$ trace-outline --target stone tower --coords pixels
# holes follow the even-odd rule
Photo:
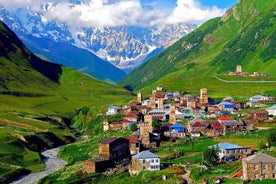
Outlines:
[[[146,115],[144,116],[144,120],[147,124],[148,122],[149,130],[151,133],[153,129],[152,124],[152,116],[150,115]]]
[[[142,103],[142,95],[143,94],[139,93],[137,95],[137,101],[140,103]]]
[[[150,133],[152,129],[152,127],[151,125],[150,127],[148,122],[142,122],[138,125],[140,125],[140,135],[142,144],[146,147],[149,147],[150,145]]]
[[[164,101],[163,98],[159,98],[157,99],[158,101],[158,109],[164,110],[162,109],[164,109],[163,102]]]
[[[242,73],[242,66],[241,65],[237,65],[236,70],[236,72],[241,73]]]
[[[207,88],[203,88],[201,89],[200,90],[200,103],[203,104],[208,104],[208,97]]]
[[[104,119],[103,124],[103,128],[104,132],[108,131],[109,129],[109,124],[108,119]]]
[[[153,96],[151,97],[150,98],[150,107],[151,109],[155,109],[155,97]]]
[[[175,111],[176,113],[175,105],[172,104],[170,108],[170,115],[169,120],[171,124],[175,124],[176,122],[176,115]]]

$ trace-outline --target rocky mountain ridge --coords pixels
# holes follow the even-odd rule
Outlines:
[[[16,9],[15,11],[9,11],[3,7],[0,6],[0,19],[4,22],[14,31],[20,36],[24,37],[26,35],[30,34],[36,37],[45,38],[49,38],[57,42],[65,42],[86,49],[95,54],[99,57],[110,62],[117,67],[127,72],[129,72],[142,63],[149,56],[159,52],[173,43],[188,33],[195,29],[198,25],[190,24],[175,24],[155,26],[149,28],[143,27],[128,26],[110,27],[106,26],[97,28],[87,25],[80,25],[78,29],[74,29],[62,22],[54,21],[48,21],[41,12],[46,11],[50,11],[52,4],[41,6],[40,11],[34,12],[25,8]]]

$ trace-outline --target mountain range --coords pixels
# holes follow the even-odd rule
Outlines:
[[[47,22],[41,13],[41,12],[30,11],[27,7],[18,9],[15,11],[9,11],[2,6],[0,6],[0,19],[4,22],[25,41],[24,37],[29,37],[27,42],[24,43],[32,49],[36,42],[36,39],[32,40],[28,35],[40,38],[45,38],[55,42],[56,45],[62,42],[61,44],[67,43],[87,50],[104,60],[109,62],[128,73],[145,61],[147,59],[163,50],[170,45],[183,36],[195,29],[198,26],[194,24],[172,24],[148,27],[130,26],[122,26],[112,27],[108,26],[98,27],[94,27],[87,25],[82,26],[76,30],[72,30],[64,22],[52,21]],[[47,4],[41,7],[40,11],[48,12],[53,5]],[[70,3],[81,3],[78,1],[73,1]],[[41,50],[46,49],[47,48],[41,48]],[[45,39],[39,41],[41,42]],[[64,63],[68,61],[63,61]]]
[[[188,91],[196,94],[200,88],[204,86],[209,88],[216,96],[228,95],[239,96],[246,96],[245,93],[250,94],[275,92],[276,87],[275,83],[268,84],[263,82],[239,83],[235,83],[227,82],[227,80],[275,80],[276,74],[276,16],[275,12],[276,2],[272,0],[261,2],[257,0],[241,0],[239,3],[227,11],[224,16],[210,20],[202,25],[194,31],[187,35],[165,50],[137,68],[121,82],[121,85],[131,90],[148,92],[153,88],[159,85],[168,87],[170,89]],[[244,71],[251,73],[256,72],[266,73],[269,77],[259,79],[235,78],[227,76],[228,72],[236,71],[236,65],[242,65]],[[215,79],[215,77],[223,77],[225,82]]]

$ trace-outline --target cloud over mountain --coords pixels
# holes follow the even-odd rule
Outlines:
[[[140,0],[61,0],[16,0],[10,1],[4,0],[0,0],[0,4],[11,11],[20,8],[26,8],[32,11],[37,12],[43,15],[43,21],[55,21],[64,22],[72,28],[83,27],[92,27],[111,26],[111,27],[128,25],[148,27],[162,24],[175,23],[185,23],[192,22],[201,23],[213,17],[221,16],[225,10],[214,7],[205,7],[197,0],[178,0],[173,8],[164,9],[153,5],[156,5],[155,0],[148,4],[142,4]]]

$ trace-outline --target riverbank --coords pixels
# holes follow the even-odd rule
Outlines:
[[[62,159],[58,158],[57,159],[58,150],[59,152],[60,148],[54,148],[45,151],[41,153],[45,158],[44,162],[45,162],[46,167],[44,171],[35,173],[32,173],[25,176],[22,176],[20,179],[13,182],[11,183],[14,184],[33,184],[37,183],[38,180],[56,171],[68,163]]]

